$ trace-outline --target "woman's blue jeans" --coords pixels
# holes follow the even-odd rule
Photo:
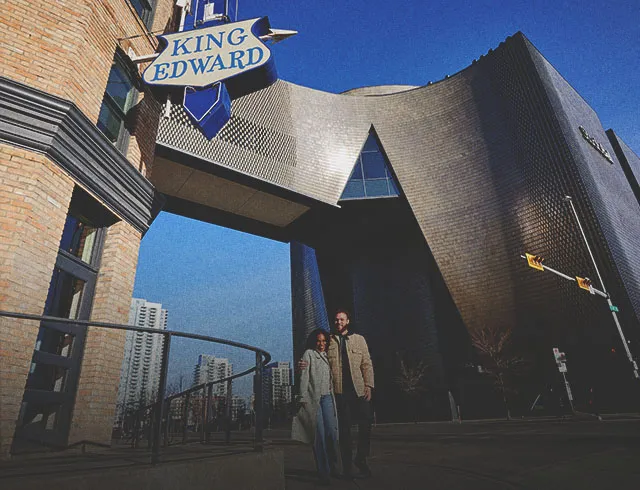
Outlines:
[[[336,466],[338,445],[337,436],[337,421],[335,413],[335,409],[332,396],[330,394],[321,396],[320,403],[317,413],[316,423],[317,425],[314,446],[313,446],[317,469],[320,477],[325,478],[329,477],[332,469]]]

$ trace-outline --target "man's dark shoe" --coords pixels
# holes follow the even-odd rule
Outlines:
[[[320,485],[323,486],[331,486],[331,481],[329,477],[321,477],[320,480]]]
[[[351,471],[346,471],[348,472],[343,472],[339,477],[340,479],[347,480],[353,480],[354,478],[354,477]]]
[[[357,479],[366,479],[370,478],[372,475],[370,468],[366,470],[361,470],[352,476],[352,478]]]
[[[363,461],[354,461],[355,466],[357,467],[359,471],[354,476],[354,478],[359,479],[366,479],[371,477],[372,473],[369,467],[366,462],[367,461],[361,460]]]

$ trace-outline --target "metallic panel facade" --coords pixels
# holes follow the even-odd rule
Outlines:
[[[627,146],[625,142],[618,137],[612,129],[607,130],[607,135],[615,151],[619,161],[629,181],[633,191],[639,203],[640,203],[640,158]]]
[[[607,356],[621,346],[606,302],[553,275],[532,270],[520,257],[525,251],[545,256],[549,265],[568,274],[598,278],[564,195],[572,196],[607,287],[620,310],[621,323],[636,355],[640,349],[640,206],[616,154],[625,154],[634,175],[639,159],[625,146],[614,150],[595,112],[538,52],[520,32],[464,70],[444,80],[424,87],[365,88],[337,96],[279,81],[265,89],[233,101],[231,122],[210,142],[204,139],[174,105],[169,118],[161,121],[158,143],[194,155],[211,165],[235,170],[335,206],[370,130],[373,126],[425,242],[425,257],[432,255],[436,271],[455,306],[449,318],[459,315],[469,331],[487,326],[514,327],[517,343],[528,348],[536,363],[548,372],[540,374],[540,383],[554,372],[552,346],[566,351],[573,369],[579,373],[576,393],[586,392],[590,385],[604,386],[612,369],[627,381],[632,374],[629,365]],[[318,319],[310,303],[320,300],[317,281],[306,278],[318,265],[327,308],[332,309],[332,286],[324,278],[340,262],[354,268],[352,305],[363,317],[385,305],[357,288],[387,274],[375,265],[326,253],[323,242],[310,240],[301,227],[290,226],[290,238],[316,247],[317,264],[300,245],[292,246],[295,336],[308,332]],[[332,234],[331,220],[318,217],[330,210],[310,210],[306,227],[323,225],[322,233]],[[581,125],[615,157],[611,165],[580,134]],[[397,266],[406,272],[404,279],[408,284],[416,278],[413,271]],[[446,330],[448,320],[434,320],[437,331]],[[434,324],[428,321],[412,328],[429,330]]]

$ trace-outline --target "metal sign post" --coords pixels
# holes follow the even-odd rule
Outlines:
[[[564,352],[560,352],[559,349],[554,347],[553,350],[555,360],[559,371],[562,375],[570,406],[572,412],[574,412],[573,401],[573,397],[569,382],[566,376],[567,370],[566,359],[566,355]]]
[[[631,352],[616,314],[619,312],[619,308],[613,304],[609,294],[606,290],[594,259],[579,221],[572,202],[570,196],[565,196],[569,203],[570,203],[583,236],[602,286],[602,290],[593,287],[591,279],[576,276],[572,277],[565,274],[550,267],[542,265],[544,258],[527,253],[524,255],[520,255],[521,258],[526,259],[530,266],[539,270],[551,272],[558,276],[570,281],[576,282],[580,288],[587,290],[593,295],[598,295],[606,299],[615,324],[628,359],[632,368],[634,377],[640,380],[640,373],[638,365]]]
[[[619,310],[613,303],[605,287],[604,283],[585,233],[574,205],[571,196],[565,196],[565,200],[569,203],[579,228],[586,247],[600,282],[601,287],[606,299],[621,340],[632,369],[635,378],[640,380],[640,375],[637,363],[633,357],[616,314]]]

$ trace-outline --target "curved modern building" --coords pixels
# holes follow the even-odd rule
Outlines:
[[[362,88],[334,95],[281,81],[233,101],[231,120],[211,142],[205,139],[176,104],[160,122],[152,182],[168,199],[164,209],[291,243],[294,347],[298,357],[306,336],[315,326],[329,327],[331,312],[339,306],[351,309],[357,329],[368,338],[377,374],[377,413],[381,419],[396,418],[404,403],[396,381],[400,358],[428,365],[424,412],[438,417],[448,414],[448,390],[454,393],[460,405],[479,407],[486,394],[471,404],[478,382],[469,332],[489,327],[512,329],[514,342],[532,369],[520,399],[532,398],[558,377],[552,347],[567,353],[576,401],[586,401],[586,393],[597,388],[610,403],[622,402],[615,394],[634,379],[607,302],[552,274],[535,271],[520,257],[525,251],[546,257],[546,264],[571,276],[589,276],[598,289],[603,289],[566,196],[571,195],[604,282],[619,311],[620,322],[632,349],[638,351],[640,306],[640,160],[611,130],[605,131],[596,113],[520,32],[459,73],[423,87],[393,86]]]

